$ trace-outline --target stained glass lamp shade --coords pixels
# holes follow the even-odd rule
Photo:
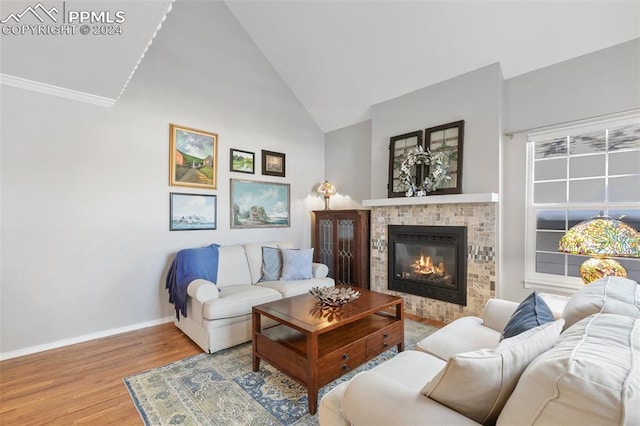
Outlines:
[[[324,199],[325,206],[325,210],[329,210],[329,199],[331,196],[336,194],[336,188],[332,184],[327,181],[326,181],[318,187],[317,191],[318,193],[323,195]]]
[[[614,276],[627,277],[627,271],[620,263],[609,257],[640,257],[640,233],[624,222],[611,218],[602,213],[598,216],[579,223],[567,231],[559,243],[559,251],[567,253],[593,256],[580,266],[580,273],[584,283],[587,284],[604,276]]]

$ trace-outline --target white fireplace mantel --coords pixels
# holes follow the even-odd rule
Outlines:
[[[469,194],[434,195],[419,197],[405,197],[363,200],[362,205],[366,207],[398,206],[436,204],[451,204],[476,203],[499,202],[499,197],[497,193],[473,193]]]

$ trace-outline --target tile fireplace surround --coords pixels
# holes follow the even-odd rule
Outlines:
[[[496,221],[498,206],[498,195],[494,193],[485,194],[466,194],[384,199],[364,200],[363,206],[371,208],[371,263],[370,286],[371,290],[403,297],[405,301],[405,310],[416,315],[448,323],[457,318],[469,315],[481,316],[488,299],[495,297],[497,232]],[[388,225],[467,226],[467,306],[460,305],[388,290]]]

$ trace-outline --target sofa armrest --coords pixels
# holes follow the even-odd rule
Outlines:
[[[519,303],[501,299],[489,299],[485,307],[485,310],[483,316],[483,325],[499,332],[503,332],[502,331],[519,305]]]
[[[478,425],[478,423],[435,401],[422,395],[418,392],[376,372],[368,371],[368,372],[354,376],[346,388],[342,403],[343,414],[348,422],[355,425],[391,425],[396,424],[405,425],[414,424],[437,425]]]
[[[195,299],[202,304],[210,300],[219,298],[219,290],[216,285],[212,282],[207,280],[201,279],[196,279],[189,284],[187,288],[187,294],[191,297]]]
[[[313,278],[323,278],[328,276],[328,271],[329,273],[328,267],[327,265],[319,263],[312,263],[312,274]]]

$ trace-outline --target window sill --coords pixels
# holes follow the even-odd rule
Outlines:
[[[584,287],[584,285],[580,279],[560,282],[561,281],[552,281],[540,279],[525,279],[524,284],[525,288],[556,294],[572,296],[577,291]]]

